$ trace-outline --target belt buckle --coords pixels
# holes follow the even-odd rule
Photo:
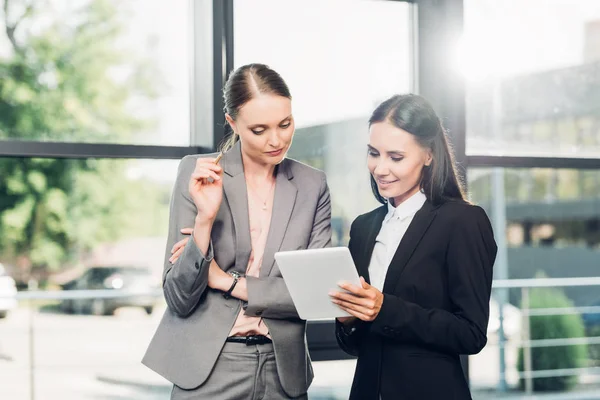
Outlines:
[[[255,335],[251,335],[253,336],[247,336],[246,339],[246,344],[247,346],[254,345],[258,344],[261,338]]]

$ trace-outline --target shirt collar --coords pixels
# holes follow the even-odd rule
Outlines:
[[[402,220],[406,218],[414,215],[423,205],[427,199],[425,195],[422,191],[419,191],[413,195],[400,204],[396,207],[393,206],[389,200],[388,203],[388,211],[384,220],[385,223],[391,219],[397,219]]]

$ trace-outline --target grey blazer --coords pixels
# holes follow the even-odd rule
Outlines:
[[[181,161],[171,200],[169,230],[163,277],[163,290],[168,307],[142,361],[147,366],[183,389],[194,389],[206,381],[237,318],[242,302],[236,298],[225,299],[220,292],[209,288],[207,284],[208,269],[213,256],[219,266],[226,271],[234,270],[245,273],[251,251],[247,194],[239,142],[224,155],[220,163],[224,170],[223,179],[224,197],[213,226],[208,255],[201,254],[194,241],[189,240],[182,254],[174,265],[169,264],[170,248],[184,237],[179,229],[193,226],[197,211],[188,191],[188,183],[199,155],[187,156]],[[291,159],[286,159],[278,166],[272,217],[259,278],[247,277],[248,301],[245,315],[263,317],[274,343],[277,368],[282,387],[290,397],[305,394],[312,380],[313,374],[306,345],[306,324],[298,315],[274,258],[276,251],[328,247],[331,243],[331,209],[329,192],[324,173]]]

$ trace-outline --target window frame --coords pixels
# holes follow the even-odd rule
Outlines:
[[[222,87],[233,67],[234,28],[233,24],[234,0],[190,0],[190,40],[192,52],[190,70],[190,146],[162,146],[97,143],[75,143],[9,140],[0,140],[0,157],[51,158],[85,159],[90,158],[161,159],[181,159],[184,155],[214,152],[223,139],[224,125]],[[449,133],[464,182],[468,168],[485,167],[511,168],[600,169],[600,159],[546,157],[466,155],[466,124],[465,83],[463,78],[445,62],[451,57],[448,53],[453,47],[464,26],[464,0],[379,0],[413,3],[413,43],[412,50],[413,78],[415,91],[429,99],[442,117]],[[333,322],[310,322],[308,328],[308,342],[313,360],[336,360],[352,358],[340,350],[335,339]],[[468,377],[468,361],[463,356],[463,366]]]

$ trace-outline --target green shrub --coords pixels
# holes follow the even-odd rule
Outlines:
[[[589,357],[591,366],[600,366],[600,344],[589,344],[588,349]],[[586,333],[588,337],[600,337],[600,326],[596,325],[588,328]]]
[[[531,351],[532,371],[577,368],[585,366],[587,359],[587,345],[563,345],[548,347],[533,347]],[[530,316],[530,340],[546,339],[577,338],[586,336],[582,317],[578,313],[568,315]],[[566,297],[563,290],[554,288],[535,288],[530,290],[529,298],[530,304],[529,309],[564,308],[574,307],[572,301]],[[533,391],[567,391],[577,384],[577,376],[558,376],[546,378],[533,378]],[[523,373],[524,368],[523,349],[519,349],[518,370]],[[521,388],[525,388],[525,381],[522,377],[519,382]]]

